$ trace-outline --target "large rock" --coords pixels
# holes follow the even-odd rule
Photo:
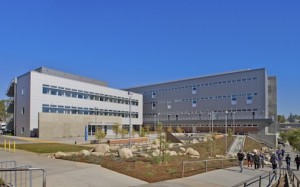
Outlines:
[[[195,144],[199,143],[199,141],[195,139],[193,139],[191,143],[194,144]]]
[[[186,152],[186,149],[184,147],[180,147],[180,151],[182,152]]]
[[[81,150],[78,154],[79,157],[89,156],[90,154],[91,153],[87,150]]]
[[[120,146],[109,146],[109,150],[112,152],[114,152],[118,151],[119,148],[120,150]]]
[[[174,145],[175,144],[171,143],[168,145],[168,149],[169,147],[170,149],[174,147]]]
[[[150,156],[149,155],[144,153],[141,153],[137,155],[140,157],[145,158],[149,158]]]
[[[131,149],[127,148],[123,148],[119,150],[119,155],[122,159],[126,159],[131,158],[133,157],[133,153],[132,153]]]
[[[259,154],[259,150],[255,149],[254,148],[253,153],[258,154]]]
[[[264,164],[267,165],[272,165],[272,163],[265,160],[264,159]]]
[[[158,149],[159,147],[159,145],[154,145],[154,144],[150,147],[153,149]]]
[[[155,156],[159,156],[160,150],[156,149],[158,150],[155,150],[152,154],[152,156],[157,157]]]
[[[66,153],[62,152],[58,152],[54,154],[54,156],[55,158],[64,157],[66,156]]]
[[[188,148],[186,151],[186,153],[187,155],[200,156],[199,152],[191,148]]]
[[[94,150],[94,152],[99,152],[104,154],[110,152],[110,148],[109,145],[105,144],[100,144],[96,146]]]
[[[215,155],[215,158],[225,158],[225,156],[223,155]]]
[[[167,151],[167,154],[170,156],[177,156],[178,155],[176,151]]]

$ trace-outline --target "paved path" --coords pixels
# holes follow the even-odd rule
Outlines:
[[[100,167],[102,166],[97,165],[75,162],[49,158],[40,156],[36,154],[25,152],[26,151],[17,150],[17,153],[9,153],[0,148],[0,161],[4,161],[13,160],[17,161],[17,165],[31,165],[32,167],[36,167],[43,168],[47,170],[47,187],[99,187],[114,187],[127,186],[147,184],[148,183],[143,181]],[[41,182],[36,180],[33,181],[34,186],[40,186]]]

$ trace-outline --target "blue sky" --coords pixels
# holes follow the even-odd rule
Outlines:
[[[267,68],[268,74],[277,76],[278,82],[278,112],[282,114],[296,113],[300,115],[300,104],[299,100],[300,86],[300,1],[296,0],[284,1],[280,0],[224,1],[217,0],[213,1],[209,0],[205,1],[149,0],[106,1],[94,0],[87,1],[77,0],[17,1],[1,0],[0,8],[0,99],[6,98],[5,93],[10,81],[14,77],[36,68],[43,66],[106,81],[111,87],[121,88],[192,77],[243,69]]]

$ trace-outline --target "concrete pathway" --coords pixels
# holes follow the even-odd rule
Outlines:
[[[266,167],[262,169],[256,171],[253,169],[244,168],[244,169],[243,173],[239,172],[239,167],[234,167],[230,168],[218,170],[217,170],[193,176],[180,179],[171,180],[155,183],[142,185],[139,187],[197,187],[201,186],[210,187],[230,187],[234,185],[244,181],[258,175],[262,174],[266,172],[271,171],[271,167]],[[266,186],[268,182],[268,179],[265,179],[262,184],[262,186]],[[252,185],[254,186],[258,186],[258,183],[254,184]]]
[[[75,162],[68,161],[39,156],[36,154],[23,151],[19,150],[15,153],[7,152],[0,148],[0,161],[8,161],[13,160],[17,161],[17,165],[30,165],[33,167],[43,168],[47,170],[47,187],[87,187],[114,187],[127,186],[147,184],[147,182],[142,181],[119,173],[100,167],[102,166],[97,165]],[[41,186],[41,180],[40,175],[38,180],[37,177],[34,177],[33,186]]]

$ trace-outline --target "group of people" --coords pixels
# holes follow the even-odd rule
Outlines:
[[[274,172],[278,165],[280,169],[281,168],[283,164],[282,165],[283,161],[287,162],[286,163],[286,167],[289,168],[291,163],[291,158],[289,154],[285,155],[285,151],[284,149],[279,149],[271,155],[270,161],[272,165]],[[248,167],[253,167],[253,164],[256,171],[257,170],[260,168],[264,168],[264,163],[265,157],[263,153],[261,152],[257,152],[253,154],[249,152],[246,154],[246,158]],[[239,160],[240,172],[244,171],[243,170],[243,162],[245,158],[245,156],[241,149],[237,154],[238,162]],[[295,164],[296,162],[297,169],[299,172],[300,162],[300,157],[297,155],[294,160]],[[284,159],[284,155],[285,156],[285,159]]]

